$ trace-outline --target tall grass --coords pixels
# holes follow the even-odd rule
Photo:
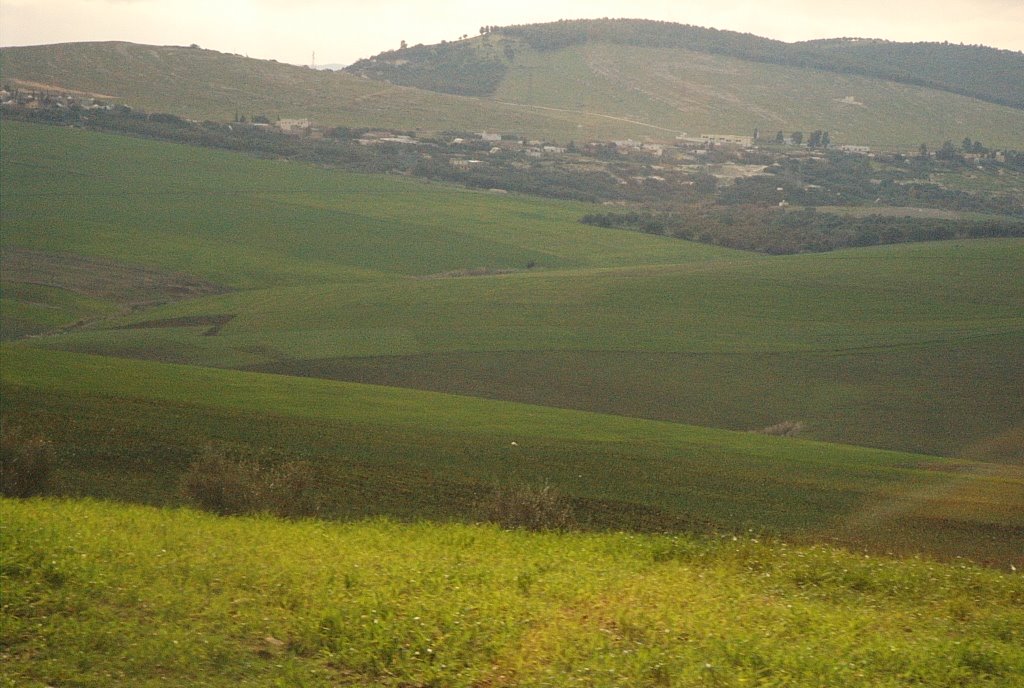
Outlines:
[[[82,685],[498,686],[838,686],[925,685],[930,687],[1019,686],[1024,677],[1024,578],[971,566],[869,558],[826,547],[798,548],[746,537],[698,539],[668,536],[539,534],[469,525],[400,524],[380,520],[340,525],[283,522],[264,518],[221,518],[185,510],[157,510],[85,501],[0,501],[2,555],[4,678],[10,684]]]

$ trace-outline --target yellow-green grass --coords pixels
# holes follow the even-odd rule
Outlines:
[[[536,534],[501,531],[489,526],[371,521],[346,524],[290,523],[264,518],[219,518],[186,510],[155,509],[89,501],[0,501],[0,547],[2,552],[4,680],[10,685],[147,686],[179,685],[330,686],[730,686],[1018,686],[1024,679],[1024,585],[1021,576],[967,565],[866,557],[822,546],[806,548],[744,537],[708,538],[606,534]]]
[[[135,361],[9,346],[2,350],[3,411],[9,423],[51,438],[58,449],[58,488],[60,492],[168,504],[178,503],[178,480],[191,458],[212,441],[309,460],[325,468],[330,495],[327,515],[352,516],[382,513],[406,517],[466,518],[494,485],[547,482],[575,501],[585,526],[736,531],[751,528],[801,540],[832,539],[877,551],[922,552],[941,557],[967,556],[986,562],[1018,563],[1024,542],[1024,475],[1022,468],[692,427],[675,424],[377,386]]]

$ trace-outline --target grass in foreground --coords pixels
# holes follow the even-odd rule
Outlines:
[[[796,548],[744,538],[695,539],[663,536],[534,534],[501,531],[490,526],[413,524],[373,521],[334,526],[316,522],[285,523],[266,518],[220,518],[189,511],[120,506],[88,501],[2,501],[3,674],[8,685],[494,686],[1019,686],[1024,678],[1024,577],[969,566],[867,558],[824,547]]]

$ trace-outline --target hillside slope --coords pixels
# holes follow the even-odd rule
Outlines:
[[[745,430],[801,420],[812,438],[949,455],[961,454],[1019,463],[1024,389],[1024,324],[1018,304],[1024,301],[1024,241],[982,240],[887,247],[775,258],[578,223],[591,206],[463,190],[404,178],[355,175],[219,152],[60,128],[3,124],[4,325],[17,332],[53,335],[30,340],[36,346],[413,387]],[[130,311],[91,282],[96,275],[119,278],[120,293],[143,307]],[[53,280],[53,265],[62,265],[67,280]]]
[[[460,129],[475,131],[499,129],[566,141],[582,135],[609,140],[619,135],[640,136],[653,130],[644,124],[631,125],[594,115],[546,111],[386,84],[340,72],[318,70],[196,48],[152,46],[118,42],[103,42],[3,48],[0,52],[3,83],[26,89],[75,90],[119,102],[149,112],[164,112],[198,120],[231,121],[237,116],[263,115],[272,118],[307,118],[326,126],[376,127],[433,132]]]
[[[947,43],[904,43],[867,39],[835,39],[789,43],[736,32],[647,20],[604,19],[595,20],[562,21],[554,23],[494,28],[496,33],[521,39],[536,50],[551,51],[574,45],[600,43],[641,47],[665,48],[736,57],[744,60],[880,78],[889,81],[925,86],[1017,108],[1024,108],[1024,54],[980,46],[951,45]]]
[[[391,51],[354,63],[346,71],[380,80],[444,92],[473,95],[538,106],[607,114],[692,133],[792,130],[828,129],[836,142],[908,147],[915,138],[925,141],[963,138],[955,131],[978,128],[999,145],[1020,145],[1020,113],[1004,113],[998,108],[979,108],[978,100],[1016,110],[1024,109],[1024,54],[973,46],[843,39],[789,44],[747,34],[653,21],[605,19],[491,28],[487,34],[469,40]],[[849,117],[864,121],[850,126]]]
[[[195,48],[146,46],[123,43],[89,43],[2,49],[1,57],[4,81],[27,88],[62,88],[108,96],[149,112],[168,112],[191,118],[229,121],[235,117],[309,118],[321,124],[428,131],[496,131],[560,142],[633,138],[669,140],[682,133],[734,133],[831,130],[833,142],[915,149],[923,142],[936,149],[945,140],[961,141],[965,136],[998,147],[1024,148],[1024,110],[983,100],[962,86],[981,68],[963,69],[948,84],[923,68],[928,52],[894,67],[913,74],[901,83],[879,77],[884,55],[846,60],[871,67],[830,72],[798,59],[749,59],[742,50],[717,50],[698,41],[626,40],[614,33],[581,40],[543,40],[510,30],[437,46],[415,46],[359,62],[346,72],[319,71]],[[985,78],[999,81],[991,90],[1013,95],[1017,90],[1016,53],[982,52],[983,57],[968,63],[993,66]],[[826,44],[815,53],[845,55],[853,47]]]
[[[768,436],[387,387],[195,367],[5,346],[0,374],[0,406],[6,423],[53,442],[57,493],[165,505],[182,503],[181,479],[190,464],[210,450],[270,466],[298,458],[314,465],[321,496],[320,516],[331,518],[385,515],[407,518],[473,519],[496,490],[515,485],[547,485],[570,500],[578,524],[584,528],[736,533],[751,529],[803,542],[836,542],[876,552],[897,552],[1020,566],[1024,527],[1024,468]]]

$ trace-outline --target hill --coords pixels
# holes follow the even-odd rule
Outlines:
[[[15,683],[103,685],[304,685],[446,686],[515,685],[740,685],[771,679],[792,686],[867,686],[914,682],[936,687],[1014,686],[1024,678],[1024,591],[1020,576],[964,566],[868,558],[822,547],[794,548],[743,537],[701,540],[688,537],[509,533],[483,526],[412,524],[377,521],[340,525],[280,522],[269,519],[221,519],[185,510],[155,510],[88,501],[70,501],[1,502],[5,677]]]
[[[908,149],[971,137],[989,145],[1023,149],[1024,111],[1003,103],[1021,91],[1017,53],[943,46],[905,47],[895,43],[873,49],[828,43],[808,45],[782,59],[770,56],[787,45],[737,34],[654,23],[571,23],[507,28],[472,39],[434,46],[414,46],[358,62],[343,73],[297,67],[194,48],[161,47],[116,43],[71,44],[4,49],[0,55],[5,81],[28,88],[68,89],[107,96],[149,112],[167,112],[191,118],[229,121],[235,117],[308,118],[325,125],[440,131],[494,131],[561,142],[634,138],[669,140],[680,134],[830,130],[833,142]],[[898,73],[883,72],[887,64]]]
[[[889,81],[925,86],[1017,108],[1024,108],[1024,54],[980,46],[951,45],[947,43],[902,43],[872,39],[836,39],[787,43],[747,34],[664,22],[642,20],[604,19],[494,28],[493,32],[521,39],[535,50],[549,51],[587,43],[605,43],[638,47],[665,48],[736,57],[744,60],[880,78]]]
[[[948,560],[960,556],[996,565],[1022,565],[1024,474],[1022,468],[696,427],[395,388],[100,357],[6,345],[1,378],[6,441],[15,425],[23,437],[41,436],[54,444],[55,492],[162,505],[180,505],[184,473],[211,450],[269,468],[294,460],[306,461],[316,470],[321,517],[346,518],[380,515],[414,519],[478,519],[488,499],[510,485],[549,486],[568,500],[582,528],[737,533],[750,529],[794,542],[832,542],[883,553],[923,554]]]
[[[785,421],[803,422],[806,436],[821,440],[1020,463],[1023,327],[1018,304],[1024,301],[1024,241],[1008,240],[942,242],[775,258],[578,223],[593,206],[463,190],[399,177],[356,175],[202,149],[8,122],[3,125],[3,326],[7,338],[34,333],[33,346],[420,388],[740,430],[759,429]]]
[[[978,108],[967,101],[935,95],[939,91],[1019,109],[1024,106],[1024,54],[982,47],[847,39],[789,44],[746,34],[662,22],[606,19],[491,28],[479,38],[431,46],[415,46],[387,52],[351,65],[346,71],[380,80],[442,92],[491,97],[501,101],[606,114],[651,123],[664,128],[708,132],[724,128],[734,132],[829,128],[844,143],[860,142],[886,146],[908,145],[919,126],[922,140],[934,138],[937,130],[956,140],[955,125],[980,126],[994,133],[986,119],[1018,116],[986,108],[980,122],[914,121],[904,130],[898,122],[926,104],[922,100],[937,98],[957,113]],[[901,113],[883,111],[895,91],[898,100],[889,104]],[[1016,137],[1002,138],[1009,128],[996,135],[1006,145]],[[894,88],[894,84],[917,85],[924,89]],[[700,116],[704,109],[714,111],[711,117]],[[935,117],[935,103],[925,109]]]
[[[328,126],[372,127],[439,132],[454,128],[481,131],[499,125],[509,131],[519,131],[566,141],[582,132],[607,140],[622,132],[638,136],[651,129],[644,125],[629,126],[597,116],[529,110],[521,107],[381,83],[340,72],[313,69],[196,48],[105,42],[3,48],[0,52],[0,66],[5,84],[29,90],[76,91],[150,112],[174,114],[196,120],[231,121],[236,117],[307,118]]]

